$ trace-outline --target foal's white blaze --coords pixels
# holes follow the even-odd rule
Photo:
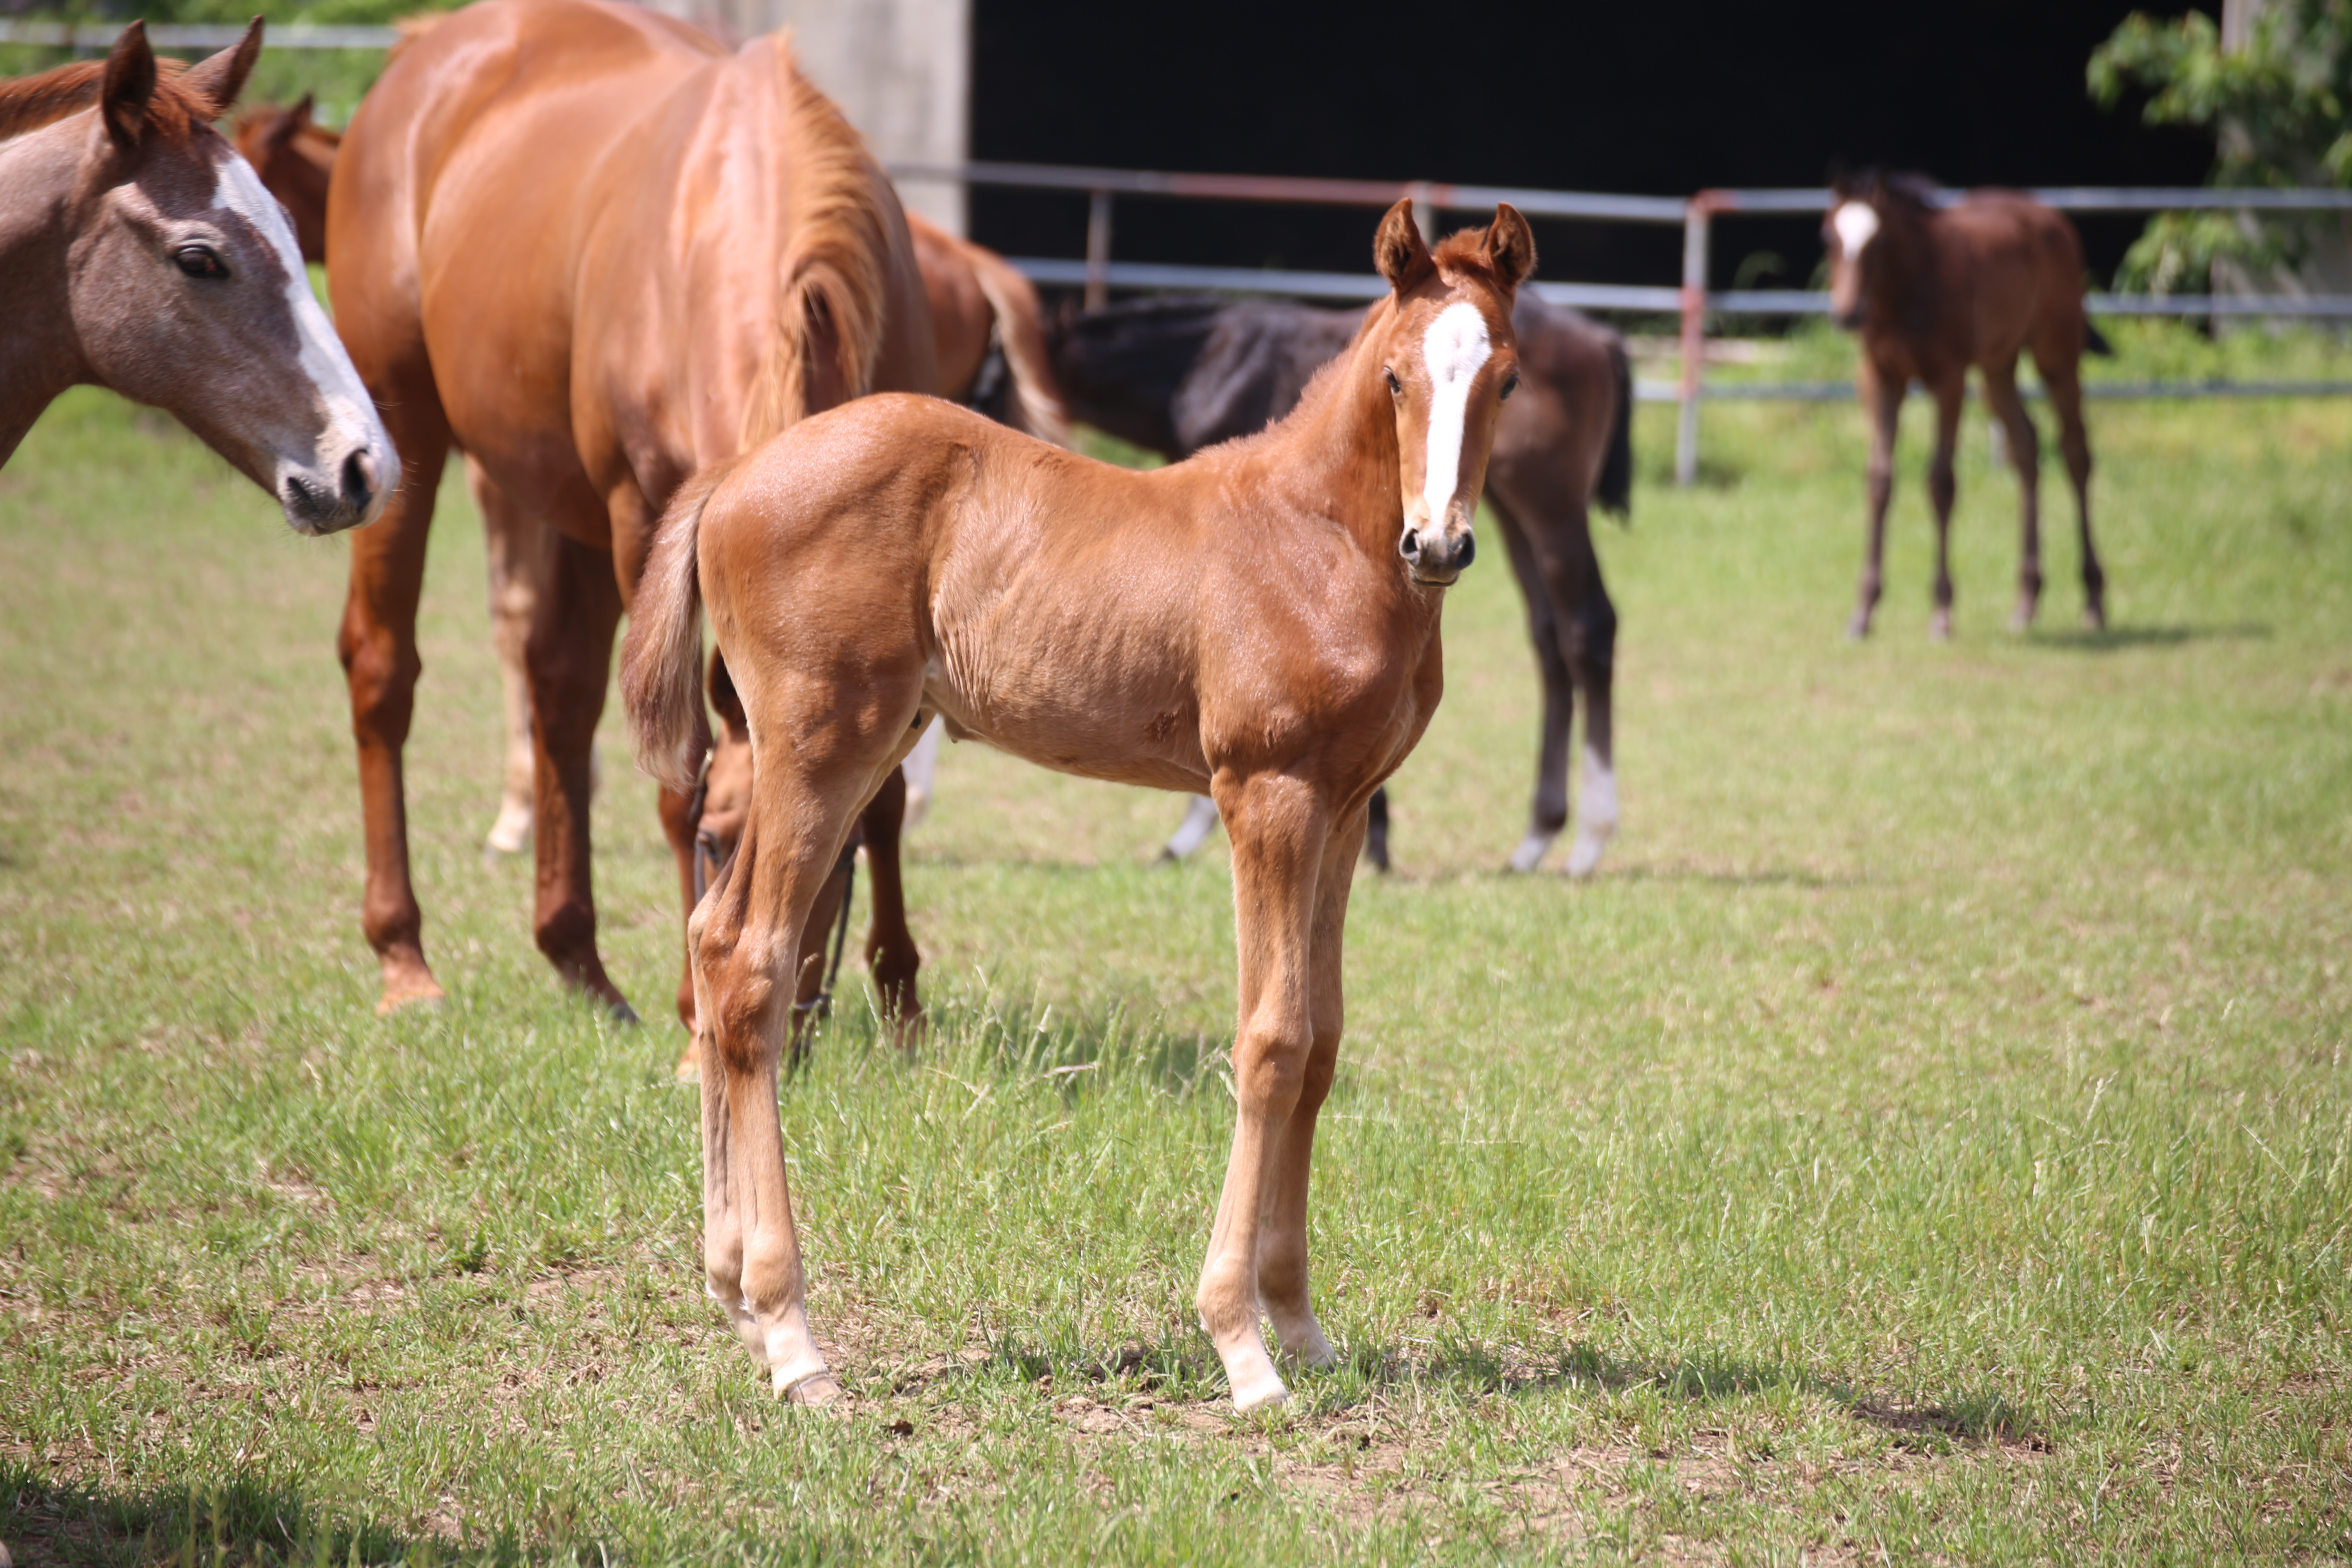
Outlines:
[[[1879,229],[1880,219],[1876,210],[1865,202],[1848,201],[1840,205],[1832,216],[1832,226],[1839,238],[1843,252],[1848,258],[1859,258],[1864,248]]]
[[[281,205],[261,183],[249,163],[232,150],[218,162],[214,204],[241,216],[271,243],[284,272],[284,294],[299,336],[300,365],[317,394],[326,424],[316,451],[308,454],[278,453],[282,465],[324,469],[331,489],[338,479],[331,468],[352,445],[364,444],[373,459],[379,496],[390,482],[391,443],[373,400],[310,287],[296,235]]]
[[[1423,349],[1424,365],[1432,381],[1433,397],[1427,429],[1427,454],[1424,473],[1424,498],[1428,510],[1428,527],[1443,527],[1457,488],[1468,398],[1477,374],[1491,356],[1491,344],[1485,317],[1473,304],[1459,301],[1443,310],[1426,331]]]

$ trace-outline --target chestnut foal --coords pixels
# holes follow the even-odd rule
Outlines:
[[[2000,423],[2020,481],[2022,543],[2013,629],[2031,626],[2042,586],[2038,500],[2038,434],[2021,400],[2015,380],[2019,352],[2030,349],[2060,423],[2060,444],[2076,500],[2087,626],[2105,626],[2104,575],[2093,541],[2089,499],[2092,458],[2083,415],[2079,363],[2084,351],[2108,352],[2084,315],[2080,242],[2065,216],[2013,191],[1972,191],[1955,205],[1938,208],[1927,181],[1870,172],[1852,181],[1840,177],[1822,232],[1832,265],[1832,315],[1861,338],[1860,395],[1872,421],[1867,551],[1849,636],[1866,637],[1882,589],[1883,546],[1897,425],[1909,382],[1925,384],[1937,405],[1936,445],[1927,477],[1937,538],[1932,637],[1950,637],[1953,589],[1948,568],[1948,526],[1956,494],[1954,455],[1968,370],[1979,368],[1986,402]]]
[[[1334,1074],[1342,1023],[1341,928],[1370,795],[1417,743],[1443,693],[1440,622],[1445,590],[1473,557],[1472,522],[1503,400],[1517,380],[1513,299],[1536,262],[1530,229],[1512,207],[1430,252],[1402,202],[1381,223],[1374,255],[1392,291],[1280,425],[1151,473],[1123,470],[1048,446],[935,399],[878,395],[815,416],[688,483],[663,519],[635,601],[622,678],[642,763],[673,789],[690,782],[709,746],[700,684],[703,605],[747,712],[755,763],[751,816],[734,856],[688,921],[702,1084],[708,1285],[783,1394],[818,1404],[839,1391],[807,1323],[802,1261],[787,1191],[777,1103],[779,1058],[791,1035],[792,966],[819,894],[860,811],[931,720],[1046,766],[1105,780],[1213,795],[1232,835],[1239,962],[1235,1138],[1195,1300],[1243,1410],[1287,1396],[1260,1330],[1270,1317],[1283,1353],[1313,1367],[1335,1359],[1308,1300],[1306,1214],[1312,1134]]]

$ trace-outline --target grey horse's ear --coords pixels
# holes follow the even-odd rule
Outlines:
[[[1377,232],[1374,248],[1377,269],[1399,296],[1404,294],[1428,276],[1435,265],[1414,220],[1411,199],[1402,199],[1387,212]]]
[[[226,113],[239,97],[260,52],[265,24],[263,16],[253,17],[243,37],[237,43],[190,67],[181,79],[184,85],[208,105],[215,118]]]
[[[157,68],[142,19],[131,22],[120,35],[107,59],[101,91],[101,113],[110,138],[125,153],[137,148],[143,136],[157,79]]]

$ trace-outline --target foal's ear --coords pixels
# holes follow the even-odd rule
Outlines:
[[[257,16],[252,19],[244,37],[236,44],[189,68],[180,80],[208,105],[215,118],[226,112],[239,96],[261,49],[265,19]]]
[[[1386,214],[1376,235],[1374,249],[1376,268],[1398,295],[1404,294],[1428,276],[1433,267],[1432,257],[1414,220],[1411,199],[1401,199]]]
[[[111,141],[124,153],[135,149],[142,140],[157,79],[157,68],[142,19],[131,22],[119,37],[109,56],[103,78],[100,99],[101,113]]]
[[[1481,252],[1487,268],[1499,279],[1515,289],[1533,274],[1538,259],[1531,229],[1524,216],[1507,203],[1500,203],[1484,239]]]

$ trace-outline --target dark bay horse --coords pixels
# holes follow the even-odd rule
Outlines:
[[[689,921],[702,1080],[707,1284],[782,1394],[817,1404],[839,1393],[807,1322],[803,1272],[785,1175],[777,1098],[792,962],[856,816],[931,720],[1047,767],[1115,782],[1213,795],[1233,837],[1239,972],[1234,1139],[1195,1302],[1243,1410],[1287,1396],[1260,1331],[1270,1317],[1285,1355],[1314,1367],[1336,1359],[1310,1306],[1307,1192],[1316,1121],[1335,1073],[1342,1021],[1342,928],[1371,794],[1413,749],[1441,699],[1444,592],[1473,557],[1472,521],[1503,400],[1518,379],[1511,304],[1536,259],[1527,223],[1511,208],[1430,253],[1402,202],[1381,223],[1374,254],[1392,290],[1284,422],[1150,473],[1118,468],[1044,444],[935,398],[874,396],[816,416],[690,482],[662,521],[630,626],[622,681],[642,762],[673,790],[691,781],[709,744],[701,683],[704,609],[742,700],[755,757],[751,810],[736,852]]]
[[[1518,294],[1513,315],[1523,387],[1502,415],[1486,473],[1485,495],[1497,520],[1524,598],[1545,696],[1537,780],[1528,829],[1508,862],[1514,871],[1533,871],[1567,823],[1570,725],[1576,693],[1584,697],[1586,769],[1570,874],[1592,873],[1617,823],[1612,703],[1616,615],[1603,583],[1588,521],[1592,503],[1622,516],[1630,504],[1632,381],[1622,339],[1577,312],[1548,304],[1530,290]],[[1291,410],[1318,370],[1349,348],[1365,315],[1284,302],[1164,297],[1127,303],[1067,322],[1055,332],[1055,363],[1076,417],[1172,459],[1262,429]],[[1166,853],[1189,854],[1213,824],[1213,807],[1201,796]],[[1378,868],[1388,868],[1384,790],[1373,799],[1367,850]]]
[[[437,476],[452,447],[467,454],[486,513],[526,529],[531,620],[524,655],[534,738],[538,943],[564,978],[629,1017],[596,950],[587,811],[591,742],[608,679],[614,632],[635,588],[661,509],[687,476],[816,412],[879,388],[931,391],[938,384],[931,325],[908,228],[887,179],[835,107],[804,80],[779,39],[759,38],[732,54],[683,22],[609,0],[481,0],[417,34],[394,58],[345,134],[332,174],[326,236],[338,321],[362,374],[413,460],[414,477],[378,527],[356,536],[341,652],[349,676],[367,829],[366,932],[382,963],[383,1010],[441,994],[425,959],[407,853],[401,758],[418,672],[415,614]],[[894,895],[877,877],[875,981],[903,1025],[918,1017],[915,949]],[[663,797],[663,818],[689,903],[694,866],[692,792],[684,787]],[[864,818],[877,859],[892,853],[903,792],[880,790]]]
[[[1927,477],[1937,539],[1932,637],[1950,637],[1953,592],[1948,567],[1948,527],[1956,492],[1954,456],[1968,370],[1979,368],[1987,404],[2000,426],[2021,487],[2022,543],[2014,628],[2032,626],[2042,585],[2038,500],[2039,437],[2016,388],[2020,350],[2030,350],[2060,423],[2060,443],[2077,505],[2086,624],[2105,626],[2104,576],[2093,541],[2089,499],[2092,457],[2083,416],[2079,363],[2084,351],[2107,352],[2084,313],[2084,262],[2076,232],[2063,215],[2015,192],[1979,189],[1949,207],[1937,205],[1937,187],[1922,178],[1871,173],[1834,181],[1834,202],[1822,230],[1832,265],[1832,312],[1838,324],[1861,335],[1859,393],[1871,420],[1868,545],[1850,636],[1866,637],[1882,591],[1883,543],[1899,414],[1910,382],[1922,382],[1937,403],[1937,438]]]
[[[126,27],[105,61],[77,63],[0,84],[0,463],[5,463],[47,405],[69,386],[92,383],[168,411],[279,502],[289,525],[301,534],[327,534],[373,520],[402,476],[394,447],[332,326],[312,294],[291,228],[250,167],[209,124],[233,104],[260,49],[263,24],[257,18],[240,43],[190,68],[156,60],[140,22]]]
[[[1067,426],[1046,343],[1042,310],[1033,285],[998,254],[944,232],[911,212],[907,220],[931,316],[941,391],[1015,427],[1066,446]],[[501,801],[485,846],[499,854],[517,854],[530,843],[533,818],[534,767],[529,680],[523,658],[539,590],[529,571],[542,552],[531,548],[537,521],[512,509],[469,458],[467,480],[485,526],[490,615],[503,690],[506,736]],[[237,119],[235,142],[291,217],[306,259],[324,263],[328,194],[341,137],[314,121],[310,95],[289,107],[257,106]],[[909,819],[930,782],[910,771]],[[411,39],[429,30],[438,16],[413,19],[405,27]]]

